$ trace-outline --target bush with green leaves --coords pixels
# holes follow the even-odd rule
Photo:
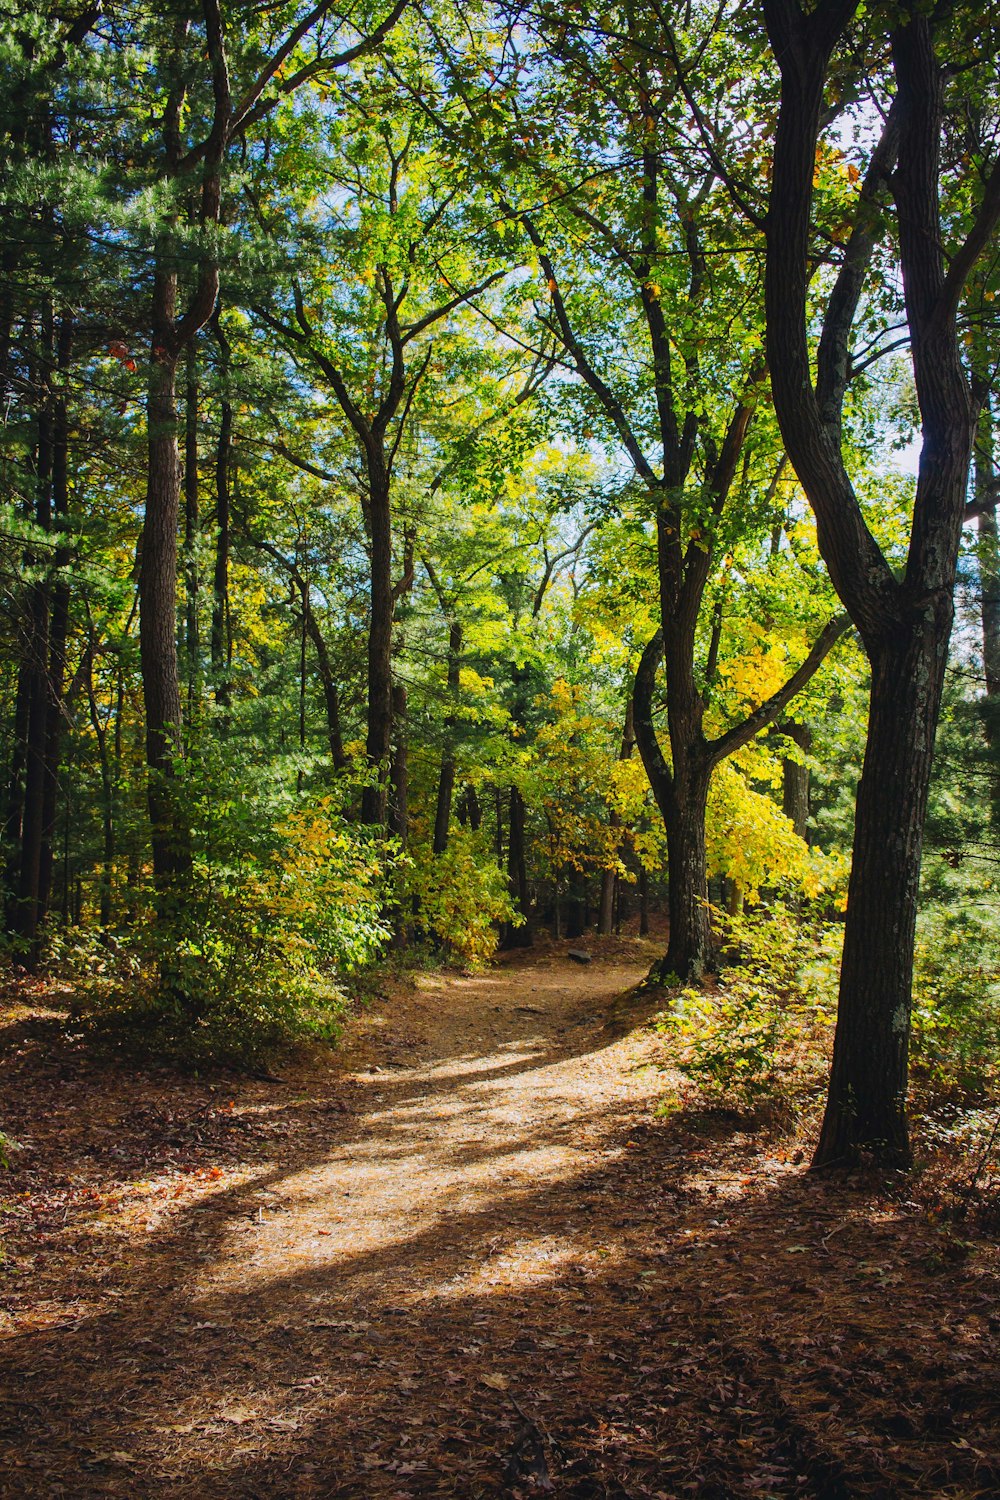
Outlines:
[[[408,851],[402,897],[413,906],[418,923],[444,945],[450,954],[468,968],[482,967],[496,951],[499,923],[518,921],[518,913],[510,895],[507,877],[499,868],[482,835],[465,828],[454,829],[443,853],[435,855],[427,843],[414,843]]]
[[[823,1066],[823,1042],[833,1015],[840,928],[809,919],[802,913],[777,904],[733,917],[714,912],[713,923],[722,937],[723,965],[715,987],[679,989],[669,1009],[658,1018],[657,1028],[674,1043],[682,1070],[712,1103],[745,1110],[778,1095],[788,1098],[818,1086]]]
[[[957,904],[939,901],[927,904],[919,917],[915,953],[912,1020],[912,1048],[915,1081],[929,1102],[973,1103],[989,1095],[1000,1073],[1000,938],[995,905],[983,900]]]
[[[338,981],[375,956],[391,933],[384,916],[395,857],[395,846],[346,821],[340,800],[331,795],[299,796],[287,765],[250,778],[240,772],[234,751],[222,749],[209,765],[187,761],[181,771],[193,838],[193,867],[174,906],[158,919],[107,942],[70,934],[61,942],[61,960],[77,984],[79,1020],[85,1028],[129,1052],[188,1065],[257,1066],[290,1041],[306,1035],[334,1036],[346,1002]]]

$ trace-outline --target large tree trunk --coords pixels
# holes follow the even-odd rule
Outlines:
[[[935,732],[943,682],[952,609],[950,599],[928,609],[907,640],[873,653],[869,733],[856,810],[855,841],[841,977],[841,993],[829,1097],[816,1159],[825,1165],[850,1164],[866,1148],[887,1164],[906,1165],[910,1159],[906,1115],[909,1020],[914,936],[922,840]]]
[[[661,806],[667,841],[669,934],[668,951],[658,965],[661,982],[671,975],[686,982],[696,982],[716,963],[708,903],[706,845],[706,809],[711,767],[706,758],[691,755],[680,775],[675,771],[671,796]]]
[[[829,60],[849,21],[853,5],[824,0],[806,15],[794,0],[764,0],[765,18],[783,79],[767,223],[767,345],[775,407],[789,456],[816,514],[819,543],[835,586],[857,624],[872,666],[869,742],[858,800],[833,1072],[815,1167],[848,1165],[869,1156],[892,1168],[910,1162],[905,1107],[912,960],[923,823],[953,606],[952,600],[976,415],[959,345],[956,318],[963,285],[1000,219],[1000,178],[986,179],[973,233],[945,267],[939,196],[940,162],[947,64],[935,54],[934,16],[913,5],[894,15],[891,40],[896,92],[860,190],[857,218],[827,305],[813,385],[809,336],[812,265],[810,231],[816,152]],[[905,572],[891,568],[866,524],[844,464],[840,427],[856,319],[882,215],[880,198],[890,173],[915,382],[921,416],[922,444]]]

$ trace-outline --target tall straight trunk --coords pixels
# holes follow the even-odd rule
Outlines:
[[[216,461],[216,492],[217,510],[216,545],[213,575],[213,602],[211,626],[211,660],[216,701],[222,707],[228,707],[231,699],[231,684],[229,680],[230,644],[229,578],[231,545],[231,463],[233,411],[230,401],[224,397],[222,402]]]
[[[367,655],[368,695],[366,753],[372,782],[364,788],[362,799],[362,821],[376,826],[386,823],[387,787],[392,740],[392,633],[394,610],[392,575],[392,536],[389,479],[382,455],[373,452],[369,460],[370,620]]]
[[[24,777],[31,693],[31,671],[29,654],[26,648],[21,653],[19,661],[9,764],[4,828],[7,857],[4,876],[6,899],[4,918],[5,929],[9,932],[16,932],[16,898],[24,807]]]
[[[70,588],[67,571],[71,556],[69,549],[64,545],[56,547],[54,555],[55,575],[52,591],[48,668],[48,689],[42,839],[39,878],[38,905],[40,922],[48,913],[51,893],[64,715],[64,697],[70,598]],[[69,422],[64,390],[61,386],[53,401],[53,432],[52,506],[54,523],[58,528],[66,525],[69,507]],[[57,367],[64,375],[69,365],[72,336],[72,323],[69,316],[62,318],[58,338]]]
[[[524,919],[520,926],[509,925],[504,946],[511,948],[529,948],[533,941],[530,918],[530,899],[528,886],[525,839],[525,804],[520,791],[512,785],[509,794],[509,829],[507,870],[510,893]]]
[[[47,579],[36,577],[28,590],[27,635],[28,710],[26,728],[24,786],[20,836],[20,850],[13,929],[25,947],[24,957],[31,966],[37,960],[37,930],[41,918],[40,889],[46,811],[47,741],[49,722],[49,663],[51,608],[51,585]],[[51,309],[43,316],[45,353],[37,416],[35,522],[41,531],[50,531],[54,453],[54,432],[51,379],[52,337]],[[41,559],[35,559],[35,567],[41,569]]]
[[[181,472],[177,427],[176,377],[177,357],[171,348],[176,305],[177,273],[161,269],[154,278],[154,336],[147,397],[148,447],[148,476],[139,585],[140,603],[140,654],[146,714],[146,752],[154,879],[162,906],[173,898],[191,866],[190,826],[176,786],[175,758],[181,754],[182,707],[176,646],[176,618],[177,545],[181,488]]]
[[[187,683],[187,709],[189,718],[193,717],[198,702],[200,669],[199,579],[198,550],[200,523],[198,455],[199,403],[197,344],[193,339],[187,349],[185,396],[184,521],[184,574],[185,582],[184,649]]]
[[[618,878],[617,869],[606,868],[601,871],[601,883],[598,919],[598,934],[607,936],[611,934],[614,914],[614,901]],[[631,759],[635,744],[633,699],[630,694],[626,704],[625,717],[619,760],[623,761]],[[609,814],[609,827],[617,832],[622,826],[621,817],[615,810]]]
[[[433,854],[442,855],[447,847],[454,790],[456,765],[453,738],[456,721],[454,714],[449,714],[444,721],[445,743],[440,768],[436,804],[433,841]],[[447,689],[449,701],[455,703],[459,693],[462,640],[462,627],[460,622],[453,620],[449,628],[447,667]]]
[[[392,690],[393,706],[393,741],[390,778],[391,788],[390,819],[390,830],[399,839],[401,846],[406,847],[409,828],[408,805],[408,757],[406,713],[407,707],[407,691],[403,683],[395,683]]]

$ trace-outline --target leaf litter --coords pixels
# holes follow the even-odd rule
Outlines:
[[[894,1194],[877,1185],[812,1180],[802,1162],[806,1139],[766,1136],[738,1117],[687,1108],[661,1118],[663,1047],[622,997],[648,966],[649,952],[628,941],[593,944],[591,965],[575,967],[557,946],[480,975],[418,981],[356,1017],[338,1054],[316,1051],[274,1080],[186,1079],[99,1066],[66,1035],[55,998],[37,989],[7,994],[0,1017],[0,1084],[4,1129],[21,1144],[0,1184],[0,1496],[343,1497],[347,1500],[562,1495],[576,1500],[759,1497],[974,1497],[1000,1494],[997,1246],[968,1227],[959,1240],[915,1185]]]

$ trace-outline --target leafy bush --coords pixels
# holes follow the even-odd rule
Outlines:
[[[973,1101],[985,1097],[997,1079],[1000,1060],[1000,953],[995,912],[981,903],[956,906],[934,903],[922,910],[918,923],[913,985],[912,1048],[915,1075],[923,1090],[936,1101],[945,1099]]]
[[[443,943],[460,962],[472,968],[483,966],[494,954],[497,943],[497,923],[518,921],[518,913],[509,893],[507,880],[481,835],[460,827],[452,832],[445,852],[436,856],[426,844],[416,844],[408,850],[408,864],[403,883],[404,898],[413,902],[419,923]]]
[[[778,904],[737,918],[715,913],[714,921],[723,935],[727,961],[715,989],[684,988],[678,992],[671,1009],[658,1019],[658,1028],[680,1046],[678,1061],[685,1073],[715,1103],[749,1109],[764,1098],[813,1088],[821,1077],[824,1037],[833,1014],[839,929],[816,924]]]
[[[333,798],[326,795],[294,806],[288,775],[246,787],[246,770],[238,797],[231,788],[241,784],[224,762],[208,769],[184,765],[185,789],[192,818],[194,866],[170,913],[108,945],[70,933],[61,946],[61,960],[77,982],[79,1018],[87,1029],[132,1052],[189,1065],[224,1064],[253,1067],[297,1035],[334,1035],[345,1002],[336,980],[375,955],[390,933],[382,912],[394,855],[392,847],[347,822]]]

